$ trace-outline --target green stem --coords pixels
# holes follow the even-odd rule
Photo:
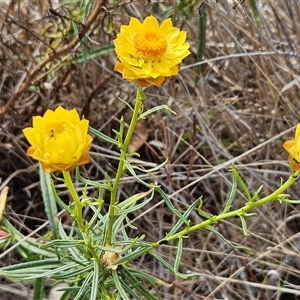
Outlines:
[[[74,213],[74,218],[77,223],[80,230],[80,231],[84,232],[84,227],[82,217],[82,206],[79,198],[75,188],[73,182],[71,178],[70,172],[66,171],[63,171],[63,175],[65,183],[68,189],[75,204]]]
[[[213,217],[193,226],[187,228],[171,236],[167,236],[161,240],[151,244],[153,248],[157,248],[161,244],[165,242],[169,242],[190,234],[191,233],[200,229],[206,228],[206,227],[214,224],[222,220],[242,215],[242,217],[245,213],[254,208],[262,205],[268,202],[280,199],[280,195],[282,195],[286,189],[290,187],[299,177],[299,175],[295,173],[290,176],[288,180],[275,191],[271,194],[265,197],[260,200],[253,202],[249,202],[243,207],[236,210],[215,216],[211,216]]]
[[[99,257],[98,257],[92,244],[91,238],[90,237],[86,231],[86,229],[83,222],[82,215],[82,205],[78,195],[75,188],[69,171],[63,171],[64,182],[68,189],[75,204],[74,211],[74,219],[77,223],[80,231],[81,232],[84,239],[85,243],[92,255],[95,260],[99,261]]]
[[[117,193],[119,185],[120,180],[123,174],[126,170],[125,162],[127,158],[127,149],[130,142],[136,126],[138,121],[139,116],[142,112],[141,113],[142,104],[145,98],[142,88],[138,87],[136,95],[136,99],[132,117],[125,139],[123,143],[120,147],[120,158],[118,167],[116,175],[111,192],[109,211],[108,222],[107,233],[106,238],[107,244],[112,245],[112,235],[114,219],[116,211],[117,197]]]

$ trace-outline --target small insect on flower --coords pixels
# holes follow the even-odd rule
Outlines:
[[[138,19],[134,18],[130,19],[129,25],[122,25],[121,30],[114,42],[118,60],[115,66],[115,70],[122,74],[123,78],[129,81],[135,81],[140,85],[144,87],[148,86],[152,84],[159,86],[165,82],[167,77],[177,75],[179,71],[179,65],[185,57],[190,54],[189,48],[190,44],[186,42],[186,32],[180,30],[172,25],[171,19],[166,19],[160,26],[155,16],[148,16],[142,24]]]
[[[22,130],[25,136],[30,144],[31,145],[27,151],[27,155],[40,162],[45,172],[64,171],[72,171],[76,166],[88,163],[90,160],[88,153],[91,146],[92,138],[88,133],[89,120],[80,120],[79,114],[75,109],[71,110],[66,110],[60,106],[54,110],[47,110],[43,117],[39,116],[33,117],[33,127],[28,127]]]
[[[300,124],[298,124],[296,128],[295,137],[293,140],[289,140],[284,143],[283,145],[284,149],[288,152],[289,156],[289,160],[291,167],[293,171],[300,172]]]

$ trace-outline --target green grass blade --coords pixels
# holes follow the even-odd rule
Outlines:
[[[198,62],[202,61],[204,54],[205,50],[206,38],[206,5],[204,2],[202,5],[202,14],[199,18],[198,31],[198,35],[199,41],[197,49],[197,62]],[[202,65],[198,65],[197,67],[196,65],[196,74],[195,83],[197,83],[200,77],[200,76]]]
[[[260,28],[264,27],[263,26],[263,23],[261,15],[259,10],[256,4],[256,0],[248,0],[250,6],[255,18],[257,23]]]

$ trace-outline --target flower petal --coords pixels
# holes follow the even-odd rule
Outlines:
[[[120,32],[114,41],[115,49],[118,58],[114,70],[121,73],[123,78],[129,81],[134,81],[143,86],[147,86],[151,84],[160,85],[165,82],[167,77],[177,75],[179,69],[179,65],[184,58],[190,54],[189,50],[190,44],[185,42],[186,38],[186,32],[181,31],[176,27],[174,27],[170,18],[163,21],[160,26],[155,16],[148,16],[142,24],[138,19],[134,18],[130,19],[129,25],[122,25]]]
[[[89,124],[88,120],[80,120],[79,114],[75,109],[71,110],[66,110],[59,106],[54,110],[47,110],[43,117],[38,116],[33,118],[33,127],[29,127],[22,130],[28,141],[31,145],[27,151],[27,155],[40,162],[45,172],[64,171],[70,171],[74,169],[76,165],[84,164],[89,162],[88,152],[91,146],[92,138],[88,133],[88,128]]]

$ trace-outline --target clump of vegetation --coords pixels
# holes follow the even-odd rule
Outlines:
[[[1,136],[0,236],[1,278],[0,289],[3,299],[52,299],[202,299],[292,299],[299,294],[298,233],[298,210],[299,144],[298,105],[297,30],[299,11],[296,3],[266,1],[259,4],[252,0],[232,2],[206,1],[51,1],[8,1],[0,7],[1,31]]]

